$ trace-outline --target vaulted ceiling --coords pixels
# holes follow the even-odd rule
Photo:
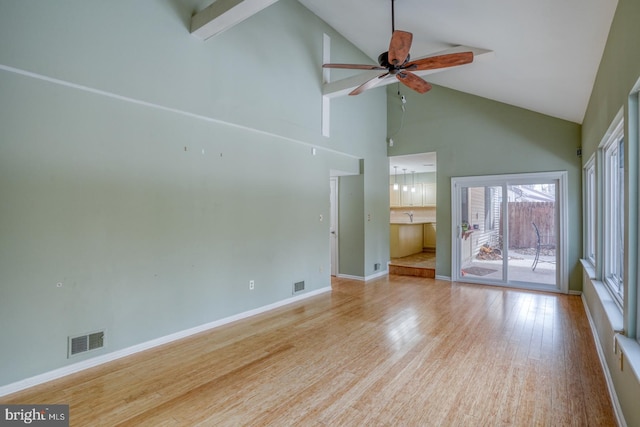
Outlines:
[[[396,29],[413,32],[412,58],[422,57],[458,45],[464,45],[493,51],[492,55],[464,66],[429,75],[425,78],[432,83],[578,123],[582,122],[617,4],[617,0],[400,0],[395,0]],[[378,55],[387,50],[391,32],[391,0],[298,0],[304,5],[367,54],[375,64]]]
[[[413,33],[412,59],[419,58],[461,45],[492,53],[476,57],[474,63],[430,74],[426,78],[432,83],[577,123],[582,123],[618,0],[395,0],[396,28]],[[391,34],[391,0],[298,0],[304,5],[368,55],[374,65],[379,54],[387,50]],[[204,28],[191,30],[199,37],[206,38],[238,23],[278,0],[217,0],[193,18],[192,24]]]

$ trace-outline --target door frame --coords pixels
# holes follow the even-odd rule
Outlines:
[[[339,197],[339,181],[338,177],[330,177],[330,223],[329,227],[330,235],[330,276],[337,276],[339,273],[339,245],[338,226],[339,218],[338,220],[339,209],[338,205]]]
[[[568,176],[568,171],[554,171],[552,172],[541,172],[514,174],[456,177],[451,177],[451,257],[452,281],[476,282],[485,284],[569,293],[568,272],[568,186],[567,182]],[[547,181],[552,180],[557,182],[557,204],[558,246],[556,256],[556,265],[557,283],[555,288],[549,286],[523,282],[512,282],[508,280],[508,276],[503,277],[503,281],[490,283],[461,276],[461,250],[459,237],[460,233],[458,220],[461,216],[460,208],[461,204],[461,194],[459,189],[463,187],[492,186],[504,186],[530,183],[536,180]],[[503,230],[503,237],[508,243],[508,230]],[[506,203],[506,197],[503,197],[503,203]],[[503,209],[505,217],[507,212]]]

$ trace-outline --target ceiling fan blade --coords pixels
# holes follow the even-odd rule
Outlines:
[[[420,77],[408,71],[403,71],[396,74],[397,79],[406,86],[422,94],[428,92],[432,87],[430,84]]]
[[[374,87],[378,84],[385,78],[390,74],[388,72],[373,78],[367,81],[348,94],[351,96],[358,95],[366,90]]]
[[[351,64],[343,64],[337,63],[335,64],[323,64],[323,68],[349,69],[368,70],[384,70],[387,69],[378,65]]]
[[[444,54],[416,60],[407,63],[402,68],[406,70],[416,71],[420,71],[444,68],[467,64],[473,62],[473,52],[462,52],[460,53]]]
[[[398,30],[393,32],[388,51],[388,60],[391,65],[400,65],[404,63],[408,57],[413,37],[412,33]]]

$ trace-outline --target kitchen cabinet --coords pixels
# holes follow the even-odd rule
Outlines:
[[[436,206],[436,192],[437,194],[436,188],[437,188],[435,183],[423,183],[422,186],[422,192],[423,206]]]
[[[401,201],[401,187],[397,190],[393,190],[393,185],[390,185],[390,206],[393,207],[400,207],[402,206]]]
[[[408,191],[401,191],[402,195],[401,196],[402,206],[409,207],[419,207],[423,205],[423,196],[422,191],[421,184],[416,184],[415,188],[415,192],[411,192],[411,186]]]
[[[392,223],[390,226],[390,254],[391,258],[398,258],[422,252],[423,244],[423,223]]]
[[[436,245],[436,222],[426,223],[423,226],[423,247],[427,249],[434,249],[435,251]]]
[[[436,183],[415,183],[416,192],[410,192],[411,186],[408,191],[402,191],[402,185],[400,185],[398,190],[394,190],[392,185],[389,186],[390,196],[390,207],[432,207],[436,206]]]

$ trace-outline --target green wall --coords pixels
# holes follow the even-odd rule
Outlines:
[[[423,96],[408,90],[403,92],[407,100],[403,128],[393,137],[395,144],[387,150],[390,156],[430,152],[437,152],[437,246],[436,275],[451,277],[451,177],[566,170],[568,174],[569,199],[569,242],[570,290],[581,290],[581,278],[578,263],[581,252],[581,233],[580,160],[575,153],[580,143],[580,125],[446,88],[434,86],[433,90]],[[398,129],[401,122],[402,110],[396,87],[387,88],[389,129]]]
[[[638,169],[639,164],[638,151],[638,111],[637,92],[640,88],[640,56],[637,45],[640,38],[640,3],[636,0],[619,0],[605,49],[584,119],[582,140],[583,152],[583,161],[587,161],[595,152],[619,110],[624,109],[625,131],[625,164],[628,176],[625,186],[626,209],[628,220],[625,224],[626,238],[625,261],[626,281],[624,320],[624,328],[628,336],[637,338],[639,329],[633,322],[630,311],[636,309],[638,302],[637,288],[638,278]],[[618,355],[614,354],[611,344],[615,338],[603,306],[593,289],[585,289],[585,299],[594,320],[606,361],[627,425],[632,426],[640,425],[640,407],[637,400],[640,395],[640,381],[628,364],[621,370],[619,366]]]
[[[339,224],[339,249],[338,247],[340,273],[347,276],[360,277],[364,276],[365,265],[364,238],[364,180],[362,176],[344,176],[339,178],[339,215],[340,219]]]
[[[365,56],[295,0],[281,0],[237,26],[203,43],[188,33],[189,18],[201,2],[157,0],[94,2],[68,0],[52,2],[0,0],[0,215],[0,386],[290,298],[294,281],[305,280],[308,292],[329,287],[329,222],[318,217],[329,218],[329,178],[331,169],[359,174],[354,197],[344,200],[345,223],[353,224],[358,241],[341,255],[341,269],[362,277],[369,275],[374,261],[388,260],[388,224],[369,226],[363,213],[388,220],[388,201],[386,157],[386,93],[382,90],[332,101],[331,138],[321,136],[321,65],[323,32],[331,34],[334,54],[364,62]],[[106,328],[107,348],[67,359],[67,337]],[[255,291],[248,290],[248,280],[255,280]]]

